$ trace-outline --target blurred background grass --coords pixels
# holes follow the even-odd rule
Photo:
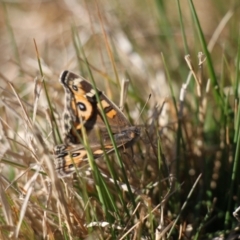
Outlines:
[[[98,87],[105,90],[106,94],[118,104],[119,96],[119,79],[126,78],[130,79],[127,102],[130,116],[136,124],[147,124],[152,141],[152,151],[142,143],[139,147],[142,162],[137,161],[141,168],[142,178],[133,177],[132,184],[138,185],[148,200],[140,201],[144,206],[150,203],[145,211],[149,212],[163,200],[166,193],[172,187],[163,183],[163,176],[173,175],[179,188],[169,197],[167,206],[164,210],[164,223],[160,232],[173,223],[180,212],[180,218],[171,234],[174,239],[207,239],[222,235],[224,239],[236,233],[232,230],[237,226],[237,220],[232,217],[232,211],[239,205],[238,148],[238,121],[239,35],[240,10],[238,1],[208,0],[194,1],[194,6],[201,26],[195,22],[190,0],[178,1],[143,0],[119,1],[102,0],[94,1],[58,1],[1,1],[0,14],[0,88],[1,95],[0,108],[2,127],[1,151],[3,175],[9,181],[14,180],[15,187],[24,191],[30,176],[25,175],[17,181],[16,169],[25,169],[34,161],[33,153],[45,156],[45,150],[38,149],[39,143],[27,124],[23,111],[8,81],[12,82],[31,120],[34,115],[34,106],[37,106],[36,119],[37,129],[51,151],[55,144],[61,142],[52,138],[51,114],[43,89],[37,102],[36,90],[41,88],[41,79],[33,38],[38,48],[48,93],[60,128],[64,102],[64,92],[58,81],[59,73],[66,69],[79,73],[85,77],[89,77],[84,63],[84,57],[78,49],[83,48]],[[178,102],[181,86],[187,80],[189,69],[184,59],[185,55],[190,54],[194,68],[198,73],[198,52],[206,52],[202,43],[203,39],[207,43],[211,62],[205,61],[203,66],[201,89],[202,97],[197,95],[196,86],[192,80],[186,91],[183,115],[179,119],[179,111],[175,111],[173,100]],[[157,240],[157,230],[160,225],[160,210],[146,223],[142,220],[141,230],[136,227],[133,235],[128,235],[129,239],[139,239],[143,237]],[[18,216],[11,222],[8,215],[12,214],[10,209],[3,216],[1,222],[4,228],[3,240],[11,232],[7,227],[19,221]],[[198,186],[183,212],[180,210],[200,172],[203,176]],[[120,225],[127,228],[119,233],[111,229],[109,235],[118,240],[132,226],[124,216]],[[64,238],[79,237],[84,238],[90,230],[82,229],[73,233],[65,225],[64,229],[70,236]],[[42,191],[42,179],[32,195],[40,200],[47,201],[42,196],[43,191],[49,192],[46,185]],[[170,170],[161,175],[157,166],[164,158]],[[44,236],[43,229],[40,225],[31,232],[30,240],[35,236]],[[2,190],[1,195],[3,199],[5,192],[11,200],[18,196],[15,191]],[[141,115],[142,122],[137,121],[139,114],[150,93],[152,97]],[[148,192],[146,185],[157,180],[159,184],[157,188],[152,187]],[[160,154],[160,144],[163,149],[162,157],[153,157],[154,148]],[[29,227],[33,223],[39,225],[31,219],[32,213],[25,218]],[[168,102],[164,111],[158,112],[164,100]],[[207,81],[211,77],[210,90],[206,93]],[[28,231],[22,227],[20,236],[25,239],[24,233]],[[216,77],[219,86],[217,90],[212,75]],[[22,203],[17,201],[17,209],[22,209]],[[54,224],[50,225],[53,232],[58,228]],[[199,26],[205,38],[199,36]],[[98,238],[106,239],[102,231]],[[67,209],[72,212],[72,206],[69,202]],[[84,218],[83,224],[93,220]],[[215,93],[218,89],[220,94],[216,97]],[[22,143],[24,147],[19,147],[18,142]],[[56,240],[61,238],[53,234]],[[211,71],[211,63],[213,67],[213,75]],[[46,231],[49,235],[49,226]],[[170,85],[173,90],[171,94]]]

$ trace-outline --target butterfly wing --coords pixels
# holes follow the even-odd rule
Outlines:
[[[82,144],[81,139],[83,138],[82,133],[83,127],[85,130],[94,160],[103,156],[104,150],[106,154],[113,152],[114,148],[106,127],[102,113],[100,104],[97,100],[96,94],[98,94],[102,107],[104,113],[111,128],[111,131],[117,145],[117,148],[121,148],[131,146],[134,141],[140,136],[140,128],[135,126],[131,126],[124,115],[115,104],[111,101],[100,91],[98,89],[94,90],[93,86],[85,79],[69,71],[64,71],[60,76],[60,81],[64,88],[65,92],[65,111],[63,116],[65,136],[65,144],[57,145],[54,150],[56,169],[60,177],[64,177],[73,173],[76,169],[80,169],[87,165],[88,161],[88,155],[87,151]]]
[[[98,90],[99,89],[94,90],[93,86],[85,79],[73,73],[68,71],[64,71],[60,77],[60,81],[64,87],[65,91],[65,103],[64,124],[64,128],[67,142],[70,142],[75,144],[80,143],[79,136],[82,137],[82,128],[84,127],[90,142],[99,141],[99,132],[104,142],[109,140],[109,138],[105,123],[103,119],[100,103],[97,101],[96,92],[97,91],[104,113],[106,116],[111,129],[113,135],[117,134],[115,139],[120,139],[124,142],[128,142],[129,138],[123,141],[123,134],[120,132],[125,131],[125,135],[127,135],[126,132],[129,131],[129,136],[136,138],[138,134],[137,127],[131,126],[124,115],[114,103],[107,98],[105,94]],[[97,128],[98,133],[95,132]],[[119,133],[121,137],[118,136]]]
[[[58,145],[54,148],[55,160],[55,164],[56,168],[55,168],[57,172],[60,177],[65,177],[70,175],[76,171],[76,169],[82,170],[85,166],[88,166],[88,153],[84,146],[80,144],[74,145],[70,145],[60,144],[62,145]],[[91,145],[92,156],[94,160],[98,159],[104,155],[104,150],[106,154],[112,153],[113,149],[112,145],[105,145],[103,149],[99,144],[92,146]]]

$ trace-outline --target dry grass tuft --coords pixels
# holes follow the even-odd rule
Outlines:
[[[0,239],[169,239],[210,239],[221,235],[224,240],[239,236],[235,228],[239,223],[231,214],[239,205],[239,114],[238,67],[239,63],[238,8],[229,8],[224,1],[202,1],[193,6],[191,1],[177,1],[175,5],[169,2],[159,1],[66,1],[3,1],[0,10],[1,53],[0,60],[1,71],[0,76],[0,143],[1,175],[0,182],[1,224]],[[62,179],[57,176],[54,163],[53,148],[63,142],[62,117],[64,106],[64,92],[58,80],[60,72],[66,69],[79,73],[87,79],[91,79],[88,66],[99,89],[103,89],[112,100],[123,107],[125,114],[133,124],[141,126],[141,139],[135,143],[132,150],[119,152],[123,167],[119,166],[115,153],[94,161],[98,170],[92,171],[86,167],[71,177]],[[120,86],[122,79],[129,79],[127,91],[121,95]]]

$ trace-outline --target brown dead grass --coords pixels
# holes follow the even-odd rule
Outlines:
[[[0,67],[0,82],[1,150],[1,188],[0,192],[2,208],[1,239],[13,238],[26,239],[43,238],[47,236],[51,239],[111,239],[114,231],[117,240],[125,234],[131,239],[139,239],[143,236],[153,239],[171,227],[197,177],[206,170],[204,161],[206,156],[213,156],[213,173],[210,184],[212,189],[217,189],[220,168],[219,163],[224,152],[222,145],[225,136],[223,132],[216,136],[216,143],[203,146],[203,121],[196,128],[195,121],[202,120],[199,116],[195,116],[194,91],[186,94],[187,104],[180,119],[182,126],[186,149],[178,152],[176,139],[179,120],[169,88],[163,63],[162,52],[171,76],[172,87],[177,94],[188,73],[188,69],[183,59],[185,55],[181,38],[177,10],[170,4],[166,6],[166,16],[171,15],[170,22],[172,32],[167,37],[165,17],[160,14],[154,1],[70,1],[42,1],[31,3],[17,1],[13,3],[6,1],[0,6]],[[138,204],[133,208],[128,193],[123,193],[124,201],[122,205],[115,199],[122,215],[120,220],[111,212],[115,221],[111,227],[87,227],[86,223],[107,221],[105,215],[93,184],[88,185],[88,179],[76,183],[72,179],[63,181],[58,178],[54,170],[53,147],[61,141],[53,134],[55,128],[43,86],[36,55],[33,39],[36,40],[46,84],[57,126],[61,132],[61,117],[64,106],[64,92],[58,81],[59,74],[63,70],[68,69],[77,73],[83,69],[82,76],[88,77],[83,61],[84,57],[77,54],[74,45],[73,28],[77,32],[98,87],[104,90],[118,105],[119,95],[118,79],[130,77],[130,87],[127,101],[130,115],[135,123],[148,126],[141,140],[134,148],[135,156],[132,166],[127,165],[127,173]],[[232,36],[225,28],[212,51],[215,68],[220,70],[222,65],[221,55],[223,51],[222,42],[230,47],[225,57],[230,60],[226,74],[234,70],[234,50],[236,46]],[[207,40],[219,22],[214,19],[222,19],[224,14],[212,3],[209,7],[197,8],[201,17]],[[196,203],[192,201],[189,209],[178,224],[174,225],[175,237],[179,234],[182,239],[188,239],[187,224],[194,227],[194,217],[191,211]],[[190,49],[192,56],[199,51],[191,19],[186,9],[187,2],[183,1],[182,5]],[[139,115],[150,92],[152,96],[138,121]],[[201,180],[198,190],[203,192],[208,184]],[[227,162],[232,163],[230,142],[228,148]],[[111,193],[116,196],[114,184],[107,183]],[[130,218],[124,211],[124,203],[130,211]],[[205,215],[206,209],[199,215],[198,224]],[[31,170],[36,164],[44,168]],[[227,171],[231,171],[231,164],[225,166]],[[231,83],[231,77],[227,77],[226,84]],[[172,40],[177,51],[170,45]],[[203,104],[203,99],[199,99],[199,105]],[[184,187],[177,187],[185,181]],[[218,117],[217,110],[212,116]],[[184,164],[179,159],[187,160]],[[169,206],[165,203],[170,199]],[[159,158],[162,164],[160,169]]]

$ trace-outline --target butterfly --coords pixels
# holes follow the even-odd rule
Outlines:
[[[104,120],[104,114],[110,127],[111,133],[118,148],[126,148],[132,145],[136,139],[138,139],[140,135],[140,128],[136,126],[132,126],[118,107],[101,91],[93,87],[93,85],[84,78],[66,70],[61,73],[59,80],[65,91],[65,108],[63,116],[64,144],[57,145],[54,149],[56,170],[60,177],[65,177],[73,173],[78,169],[80,169],[88,163],[88,151],[83,143],[84,133],[86,134],[93,158],[97,159],[103,156],[104,153],[109,154],[115,150]]]

